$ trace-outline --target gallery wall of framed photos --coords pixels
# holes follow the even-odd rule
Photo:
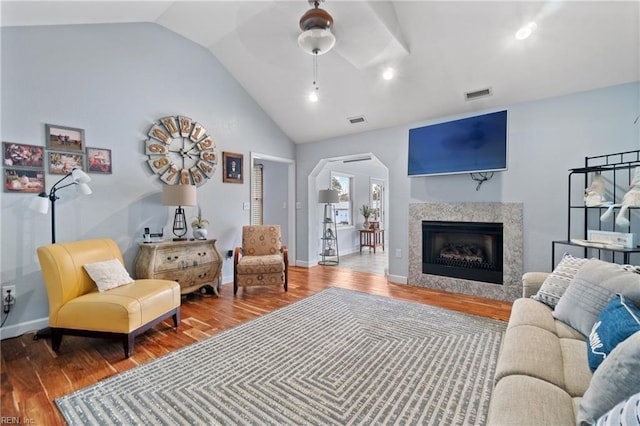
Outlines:
[[[45,170],[51,175],[65,175],[69,173],[75,168],[79,168],[88,173],[107,174],[112,174],[112,153],[110,149],[90,147],[86,147],[85,134],[83,129],[59,125],[45,124],[45,142],[44,146],[12,142],[2,142],[3,160],[4,192],[15,193],[37,193],[44,192],[46,188],[45,179]]]

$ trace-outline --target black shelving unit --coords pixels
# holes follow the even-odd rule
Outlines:
[[[322,246],[320,255],[321,259],[317,264],[328,266],[334,266],[339,264],[338,240],[337,227],[336,222],[332,219],[336,217],[335,212],[335,206],[328,204],[325,208],[325,219],[322,223],[322,237],[321,235]]]
[[[611,194],[613,203],[620,203],[632,179],[635,167],[640,167],[640,150],[634,150],[585,158],[584,167],[570,169],[568,177],[568,196],[567,200],[568,210],[567,240],[558,240],[552,241],[552,270],[555,265],[555,254],[557,245],[561,245],[579,247],[584,249],[584,257],[589,256],[590,252],[597,253],[597,257],[601,258],[604,252],[612,253],[614,262],[621,257],[622,263],[630,263],[632,254],[640,252],[640,247],[630,248],[603,248],[596,245],[578,244],[571,241],[573,238],[586,239],[589,222],[589,218],[596,214],[598,219],[609,206],[588,207],[583,204],[572,203],[572,190],[575,184],[574,179],[583,177],[583,189],[589,187],[589,173],[600,173],[609,178],[613,184]],[[582,222],[581,235],[572,235],[572,220],[577,212]],[[603,223],[598,220],[598,227],[590,229],[603,230],[604,225],[608,225],[611,230],[621,230],[614,225],[618,209],[609,221],[613,223]],[[632,216],[638,207],[630,207],[627,215]],[[630,233],[633,225],[630,219],[630,224],[625,231]]]

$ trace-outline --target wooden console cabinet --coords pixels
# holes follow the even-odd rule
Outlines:
[[[206,286],[211,286],[215,294],[218,295],[218,286],[221,278],[222,258],[215,246],[216,239],[207,240],[179,241],[172,241],[153,243],[140,243],[135,265],[136,278],[141,279],[146,278],[165,279],[177,281],[181,287],[181,294],[187,294]]]

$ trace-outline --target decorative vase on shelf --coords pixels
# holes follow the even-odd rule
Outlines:
[[[200,228],[194,227],[193,230],[193,235],[195,239],[201,240],[205,240],[207,239],[207,235],[208,233],[206,228]]]
[[[208,220],[202,218],[201,209],[198,205],[198,214],[196,218],[192,221],[191,225],[193,229],[193,238],[200,240],[207,240],[207,229],[204,227],[209,224]]]
[[[369,229],[370,225],[369,222],[369,218],[371,215],[372,211],[370,207],[368,205],[364,204],[360,209],[360,213],[362,214],[364,218],[363,229]]]

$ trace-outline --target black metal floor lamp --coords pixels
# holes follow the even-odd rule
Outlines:
[[[51,206],[51,241],[53,245],[56,241],[55,224],[55,203],[59,198],[56,192],[68,186],[76,185],[77,192],[84,195],[89,195],[93,192],[87,184],[91,179],[85,172],[78,168],[74,168],[71,172],[67,174],[55,183],[51,188],[48,193],[42,192],[30,202],[29,208],[43,214],[47,214],[49,209],[49,203]],[[51,337],[51,331],[49,327],[38,330],[34,336],[34,340]],[[70,176],[72,181],[65,182]],[[65,184],[61,185],[64,181]]]

